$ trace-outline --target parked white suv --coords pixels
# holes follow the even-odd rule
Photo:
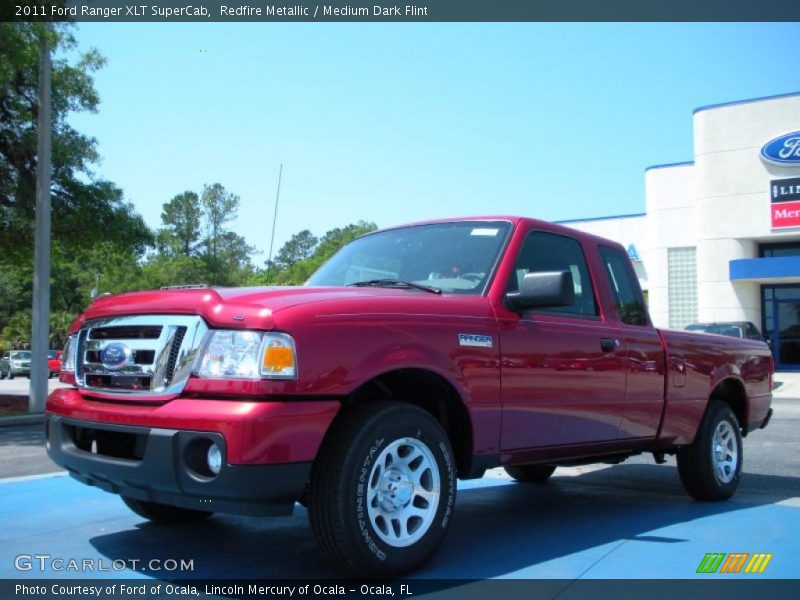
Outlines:
[[[18,375],[24,375],[30,377],[31,351],[6,351],[0,359],[0,379],[4,379],[7,377],[11,379]]]

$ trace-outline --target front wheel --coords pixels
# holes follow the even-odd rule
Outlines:
[[[735,415],[727,404],[717,401],[712,401],[703,418],[693,443],[678,450],[677,455],[678,471],[685,490],[695,499],[703,501],[717,501],[729,499],[737,489],[740,479],[743,455],[743,448],[740,427]]]
[[[166,524],[171,523],[190,522],[202,520],[212,515],[212,512],[203,511],[183,508],[152,502],[139,500],[124,496],[121,496],[123,502],[135,513],[139,516],[156,523]]]
[[[456,493],[456,470],[454,456],[446,435],[439,423],[429,413],[410,404],[376,402],[355,407],[335,424],[320,451],[312,473],[309,498],[309,514],[313,530],[324,551],[343,569],[357,576],[376,578],[400,576],[421,566],[433,555],[442,542],[452,519]]]

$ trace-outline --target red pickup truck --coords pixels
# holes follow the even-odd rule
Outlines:
[[[193,287],[99,297],[73,324],[62,361],[61,380],[74,386],[53,391],[48,400],[46,423],[49,455],[79,481],[118,494],[135,513],[156,522],[198,520],[215,512],[254,515],[290,514],[296,502],[306,505],[316,538],[329,556],[346,571],[366,576],[397,576],[421,566],[442,542],[455,510],[456,478],[480,478],[486,469],[502,465],[518,482],[543,482],[558,465],[617,461],[648,451],[661,463],[666,454],[676,454],[680,478],[689,494],[700,500],[725,500],[735,492],[742,469],[742,436],[767,425],[771,415],[772,357],[764,342],[653,328],[632,265],[620,244],[528,218],[491,217],[427,222],[370,233],[348,244],[316,272],[304,287],[223,289]]]

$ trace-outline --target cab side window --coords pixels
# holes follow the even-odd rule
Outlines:
[[[575,301],[571,306],[537,309],[536,312],[554,314],[576,315],[586,317],[598,317],[598,312],[593,289],[585,259],[580,243],[576,240],[566,236],[546,232],[537,231],[529,233],[517,258],[514,269],[507,286],[507,292],[517,291],[524,275],[529,273],[555,271],[570,271],[574,285]]]
[[[621,321],[626,324],[643,326],[648,325],[647,316],[643,297],[634,272],[628,256],[617,249],[600,246],[599,251],[615,300],[617,312]]]

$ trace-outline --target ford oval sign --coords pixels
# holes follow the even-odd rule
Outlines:
[[[118,369],[126,365],[131,355],[130,349],[125,345],[118,343],[113,343],[104,347],[100,353],[100,361],[105,368],[110,369]]]
[[[762,148],[760,153],[763,160],[772,164],[784,166],[800,166],[800,131],[788,133],[773,139],[765,144]]]

